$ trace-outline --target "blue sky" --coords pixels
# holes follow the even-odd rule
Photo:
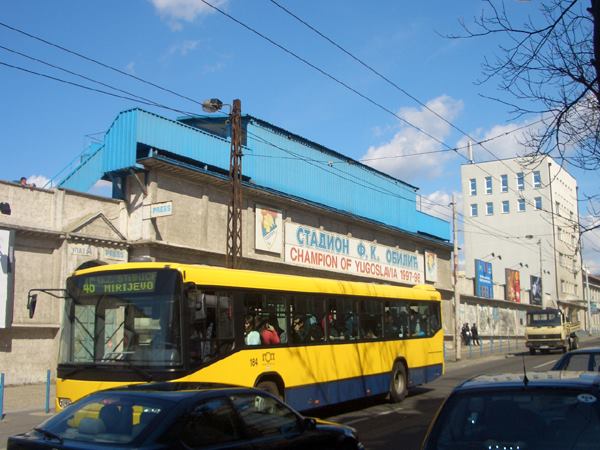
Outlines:
[[[453,152],[427,153],[445,148],[463,146],[467,139],[399,90],[386,83],[267,0],[206,0],[372,100],[377,106],[354,93],[197,0],[106,0],[101,2],[9,0],[2,3],[0,21],[196,100],[217,97],[227,102],[240,97],[243,111],[357,159],[370,159],[368,163],[420,188],[421,195],[446,206],[452,193],[460,191],[459,166],[466,161]],[[527,124],[527,120],[512,121],[507,108],[480,95],[499,95],[494,83],[477,85],[484,56],[492,57],[497,51],[498,37],[473,40],[448,40],[441,35],[459,32],[459,18],[469,21],[480,12],[484,3],[476,0],[407,2],[380,0],[372,3],[353,0],[277,0],[283,5],[470,135],[481,140]],[[2,93],[0,130],[2,161],[0,179],[14,180],[24,175],[38,183],[60,176],[94,138],[107,129],[120,111],[139,105],[135,102],[95,93],[0,65]],[[0,26],[0,45],[109,84],[174,109],[201,113],[200,105],[116,73]],[[106,90],[106,89],[0,48],[0,62]],[[509,157],[523,151],[515,140],[515,133],[486,145],[499,158]],[[507,8],[518,19],[538,15],[537,2],[506,1]],[[581,196],[599,193],[593,174],[568,169],[578,180]],[[600,272],[600,237],[592,235],[585,254],[595,272]],[[141,104],[143,108],[173,119],[179,115],[175,112]],[[395,114],[420,127],[436,140],[404,124]],[[490,155],[475,148],[475,160],[490,159]],[[418,157],[391,157],[410,153],[425,153]],[[581,204],[581,216],[587,215],[586,204]]]

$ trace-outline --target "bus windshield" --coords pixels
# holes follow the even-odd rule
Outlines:
[[[561,321],[560,314],[555,311],[545,312],[527,313],[527,326],[536,326],[540,327],[545,326],[561,326]]]
[[[181,365],[181,333],[179,308],[181,296],[181,284],[178,272],[174,270],[157,270],[113,271],[72,277],[66,282],[69,296],[66,300],[59,356],[59,364],[77,364],[128,365],[158,367]]]

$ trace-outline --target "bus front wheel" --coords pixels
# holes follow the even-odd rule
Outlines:
[[[401,402],[406,396],[408,391],[408,387],[406,370],[405,366],[401,362],[396,362],[392,370],[392,375],[390,387],[390,397],[393,402]]]
[[[271,381],[260,381],[256,386],[256,388],[264,391],[280,399],[283,399],[281,394],[278,388],[276,383]]]

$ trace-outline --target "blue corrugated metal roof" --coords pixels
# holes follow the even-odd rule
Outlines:
[[[449,223],[416,211],[416,188],[334,151],[281,129],[261,120],[245,116],[246,139],[242,169],[245,176],[250,178],[255,188],[263,188],[283,193],[409,232],[436,236],[443,240],[450,240]],[[229,163],[230,141],[212,133],[138,109],[120,112],[106,134],[103,146],[60,185],[80,190],[87,190],[100,178],[112,172],[118,172],[135,167],[138,159],[151,156],[147,150],[153,148],[166,151],[173,155],[228,171]]]

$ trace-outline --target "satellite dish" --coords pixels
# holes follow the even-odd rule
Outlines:
[[[218,111],[222,108],[223,104],[223,102],[218,99],[214,98],[206,100],[202,103],[202,107],[203,111],[209,113],[213,113]]]

